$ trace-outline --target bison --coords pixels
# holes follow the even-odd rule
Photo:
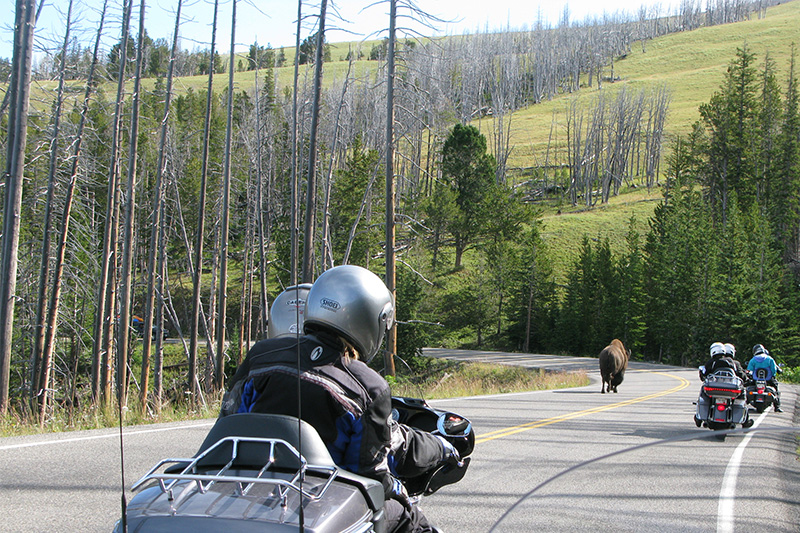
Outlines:
[[[630,350],[626,350],[622,342],[615,338],[611,343],[602,350],[599,356],[600,373],[602,378],[601,393],[610,392],[618,393],[617,388],[623,380],[625,371],[630,355]]]

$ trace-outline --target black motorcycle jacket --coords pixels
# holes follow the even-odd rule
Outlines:
[[[391,393],[387,382],[364,363],[344,356],[344,347],[337,338],[319,333],[298,338],[288,337],[263,340],[253,346],[233,377],[223,400],[221,416],[241,412],[255,412],[287,415],[302,418],[317,430],[336,464],[342,468],[381,481],[388,497],[397,488],[389,467],[389,453],[392,442]],[[433,436],[427,435],[418,446],[426,450],[413,459],[426,469],[435,465],[442,457],[442,447]],[[298,361],[301,393],[298,397]],[[392,466],[400,458],[392,457]]]
[[[733,370],[738,377],[744,380],[747,377],[740,363],[731,357],[727,356],[720,357],[713,357],[706,362],[704,366],[706,371],[702,374],[702,379],[721,369],[726,368]]]

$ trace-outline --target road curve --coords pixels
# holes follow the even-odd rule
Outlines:
[[[479,438],[466,479],[422,500],[425,513],[445,532],[521,531],[742,531],[760,529],[797,532],[800,515],[800,470],[789,430],[796,412],[797,388],[782,383],[785,414],[767,413],[758,425],[767,431],[729,436],[723,442],[709,437],[711,432],[694,427],[692,415],[699,386],[696,370],[633,362],[617,394],[601,394],[596,359],[508,353],[425,350],[431,355],[555,369],[585,369],[593,383],[583,388],[431,401],[435,405],[470,417]],[[119,513],[121,486],[119,434],[114,429],[0,439],[0,507],[3,516],[0,530],[12,532],[59,531],[110,531]],[[126,428],[123,435],[126,489],[159,459],[192,455],[211,426],[211,420]]]
[[[766,413],[757,426],[765,431],[728,436],[724,442],[712,438],[709,430],[696,428],[691,418],[700,385],[696,370],[632,361],[617,394],[601,394],[598,359],[495,352],[474,352],[438,349],[425,351],[431,356],[559,370],[585,370],[593,381],[588,387],[431,402],[439,407],[452,409],[472,419],[479,437],[469,474],[456,486],[446,487],[423,503],[428,516],[452,531],[687,531],[717,532],[754,530],[763,528],[766,515],[769,530],[798,532],[800,475],[792,430],[797,400],[797,387],[781,384],[785,414]]]

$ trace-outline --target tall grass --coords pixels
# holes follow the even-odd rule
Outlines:
[[[556,389],[589,385],[589,379],[585,371],[573,372],[546,372],[540,369],[531,369],[507,365],[452,363],[443,371],[431,372],[429,377],[419,382],[402,378],[390,381],[393,394],[399,396],[422,397],[428,399],[444,398]]]

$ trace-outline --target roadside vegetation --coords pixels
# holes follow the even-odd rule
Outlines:
[[[495,394],[575,387],[588,385],[589,379],[585,372],[552,373],[510,366],[497,366],[418,358],[395,377],[388,376],[393,395],[428,399],[445,398],[486,394]],[[118,405],[108,405],[98,409],[92,406],[68,406],[58,411],[57,415],[50,417],[44,426],[29,423],[29,418],[15,414],[0,418],[0,437],[67,431],[72,431],[115,427],[119,426]],[[219,414],[221,395],[206,398],[204,403],[192,406],[187,402],[177,401],[164,405],[158,413],[142,409],[134,398],[124,410],[123,424],[127,426],[213,418]],[[418,368],[418,374],[410,375],[412,367]]]

